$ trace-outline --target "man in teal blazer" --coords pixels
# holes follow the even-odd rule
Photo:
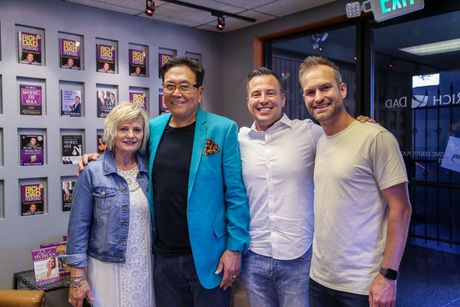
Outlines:
[[[241,175],[241,164],[236,123],[224,117],[202,111],[199,106],[203,95],[203,82],[204,71],[200,64],[185,58],[175,58],[163,66],[162,73],[164,101],[170,112],[150,120],[149,159],[149,172],[151,183],[150,198],[154,235],[155,264],[154,277],[157,307],[184,306],[230,306],[230,287],[240,272],[241,253],[246,252],[249,244],[248,226],[249,222],[249,212],[247,198]]]

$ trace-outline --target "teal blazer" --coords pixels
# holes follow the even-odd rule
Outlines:
[[[249,210],[246,192],[242,178],[241,163],[236,123],[224,117],[202,111],[198,109],[197,113],[188,184],[187,215],[191,247],[198,277],[203,287],[210,289],[219,285],[223,274],[214,274],[219,262],[220,258],[225,250],[229,250],[246,252],[249,245]],[[149,125],[150,130],[149,143],[149,178],[152,178],[152,169],[158,147],[167,124],[171,118],[171,114],[165,114],[150,120]],[[150,200],[152,221],[155,221],[155,205],[153,197],[153,189],[150,189]],[[219,150],[214,149],[205,154],[206,142],[218,145]],[[155,227],[153,227],[153,239],[155,236]]]

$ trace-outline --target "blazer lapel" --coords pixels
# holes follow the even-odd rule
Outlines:
[[[197,112],[194,139],[192,153],[190,169],[189,175],[188,190],[188,195],[187,200],[189,200],[194,183],[199,165],[205,146],[206,138],[207,122],[207,118],[206,113],[199,108]]]

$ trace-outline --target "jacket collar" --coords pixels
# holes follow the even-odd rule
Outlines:
[[[106,175],[117,172],[116,165],[116,163],[114,155],[112,151],[108,149],[106,149],[103,154],[102,159],[101,157],[102,160],[104,175]],[[140,151],[136,151],[136,158],[138,166],[140,172],[147,173],[146,158],[144,154],[143,155]]]

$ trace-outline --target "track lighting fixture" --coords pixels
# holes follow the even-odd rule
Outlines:
[[[153,0],[146,0],[146,5],[145,14],[149,16],[152,16],[155,10],[155,4]]]
[[[217,23],[216,28],[221,31],[224,29],[225,25],[225,20],[223,16],[224,15],[221,15],[217,16]]]

